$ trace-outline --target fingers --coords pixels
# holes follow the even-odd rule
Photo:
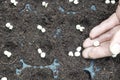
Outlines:
[[[110,41],[117,31],[120,30],[120,25],[118,26],[117,26],[109,31],[96,38],[92,40],[93,39],[88,38],[84,41],[83,46],[85,48],[92,46],[94,45],[92,44],[96,41],[99,41],[101,43],[106,41]]]
[[[116,55],[120,53],[120,29],[114,36],[112,40],[111,39],[110,50],[113,54],[117,54],[112,56],[114,57],[118,56]]]
[[[112,55],[109,49],[110,42],[109,41],[107,42],[102,43],[99,47],[90,47],[85,49],[82,54],[84,58],[94,59],[99,58],[107,57]]]
[[[119,20],[116,15],[116,13],[115,13],[112,15],[107,19],[97,26],[91,30],[90,34],[90,38],[92,38],[92,39],[97,37],[107,31],[119,24]]]

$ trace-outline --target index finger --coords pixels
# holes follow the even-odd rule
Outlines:
[[[119,19],[117,17],[116,13],[115,13],[112,15],[107,19],[94,28],[91,30],[90,34],[90,38],[94,39],[95,38],[99,36],[105,32],[109,30],[119,24]]]

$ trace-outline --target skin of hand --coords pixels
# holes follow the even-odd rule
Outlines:
[[[82,53],[83,57],[85,58],[94,59],[106,57],[112,56],[112,53],[116,53],[114,52],[120,53],[120,2],[119,0],[119,4],[117,8],[115,13],[114,13],[107,19],[92,29],[89,35],[89,39],[88,37],[83,43],[83,47],[85,48]],[[94,41],[98,41],[100,42],[100,46],[97,47],[93,46]]]

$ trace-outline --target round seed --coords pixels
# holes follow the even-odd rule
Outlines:
[[[72,56],[74,56],[72,51],[69,51],[68,56],[74,57]]]
[[[43,52],[41,54],[41,58],[45,58],[46,54],[47,53]]]
[[[2,77],[1,80],[7,80],[7,77]]]
[[[38,53],[42,53],[42,51],[39,47],[38,52]]]
[[[45,28],[43,28],[41,29],[42,33],[46,32]]]
[[[78,51],[73,54],[77,57],[81,56],[80,55],[80,51],[79,53]]]
[[[100,45],[100,42],[98,41],[96,41],[92,44],[96,47]]]
[[[38,24],[37,29],[41,30],[43,28],[41,27],[43,26],[39,25]]]
[[[5,54],[8,58],[11,57],[12,53],[8,51],[5,50],[4,52],[4,56]]]
[[[80,46],[78,47],[77,47],[76,51],[80,52],[82,48]]]

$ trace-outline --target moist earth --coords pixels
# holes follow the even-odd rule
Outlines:
[[[71,51],[75,52],[75,51],[78,46],[82,46],[83,42],[89,35],[90,30],[101,22],[106,19],[112,14],[114,13],[116,9],[118,4],[118,0],[116,0],[116,4],[105,4],[105,0],[79,0],[79,4],[75,4],[71,3],[67,0],[44,0],[49,3],[47,8],[41,5],[43,0],[17,0],[18,2],[17,6],[15,6],[9,1],[11,0],[0,0],[0,78],[4,77],[4,76],[8,78],[8,80],[120,80],[120,57],[114,58],[110,57],[101,59],[94,60],[88,60],[83,58],[82,56],[78,57],[72,57],[68,56],[68,52]],[[23,65],[20,61],[22,58],[27,65],[36,66],[47,66],[52,64],[55,59],[57,59],[60,66],[59,67],[53,66],[53,69],[59,71],[59,74],[56,73],[54,74],[51,68],[38,68],[28,67],[22,70],[20,74],[18,76],[16,73],[16,69],[22,69]],[[46,51],[46,56],[45,58],[41,58],[37,51],[38,48],[41,48],[45,53]],[[79,24],[85,27],[85,30],[82,32],[78,31],[75,26],[77,26],[75,25]],[[12,55],[9,59],[3,54],[5,50],[11,51]],[[42,25],[46,30],[46,32],[44,33],[37,29],[37,25]],[[13,29],[11,30],[5,27],[5,23],[9,22],[13,25]],[[91,77],[89,70],[85,70],[85,68],[89,68],[87,67],[92,66],[90,69],[90,72],[92,68],[92,73],[96,73],[94,77]],[[92,61],[94,61],[93,65],[90,65]],[[57,32],[59,28],[60,32],[57,33]],[[57,75],[57,78],[53,77]]]

